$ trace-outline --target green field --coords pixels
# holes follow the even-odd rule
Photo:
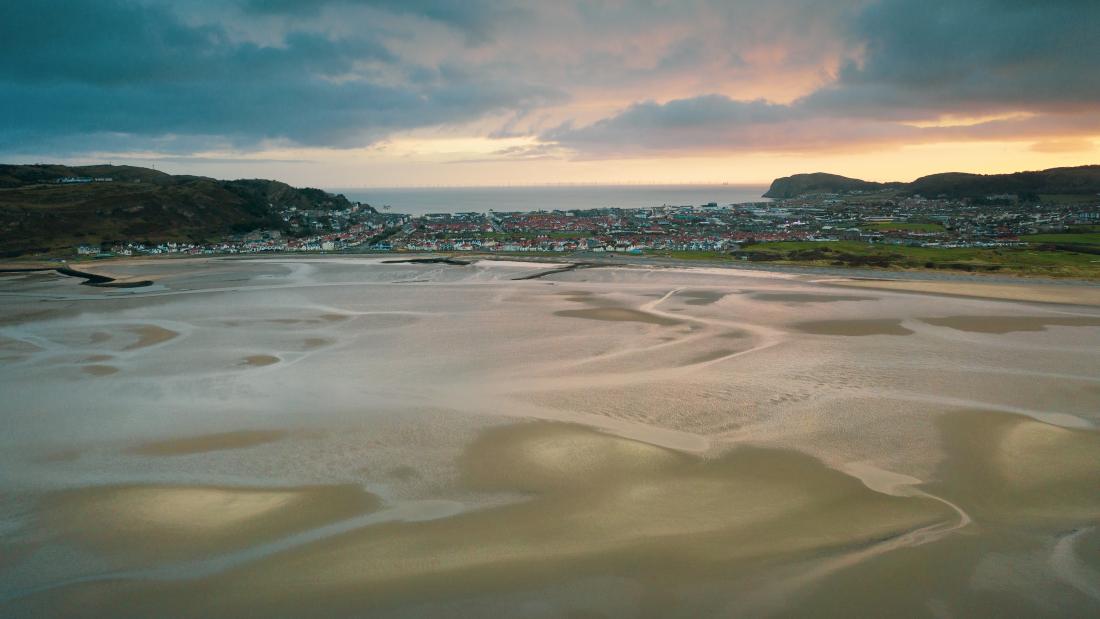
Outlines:
[[[1079,245],[1100,246],[1100,232],[1075,232],[1073,233],[1055,233],[1039,234],[1022,236],[1020,239],[1031,243],[1052,244],[1068,244]]]
[[[932,269],[967,272],[996,273],[1069,278],[1100,279],[1100,255],[1073,251],[1026,248],[933,248],[870,244],[852,241],[836,242],[783,242],[761,243],[744,247],[735,255],[711,254],[712,259],[720,256],[724,259],[739,260],[743,257],[749,261],[824,266],[863,267],[899,270]],[[683,258],[687,256],[676,255],[669,257]]]
[[[895,222],[879,222],[877,223],[869,223],[859,226],[863,229],[867,230],[882,231],[893,230],[919,232],[943,232],[944,228],[941,224],[935,223]]]

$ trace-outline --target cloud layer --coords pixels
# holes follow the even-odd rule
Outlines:
[[[102,151],[150,151],[182,156],[212,150],[248,153],[278,147],[362,148],[380,144],[397,134],[530,138],[528,147],[503,147],[492,157],[531,160],[562,157],[582,159],[865,149],[945,141],[1023,140],[1036,142],[1035,152],[1062,152],[1100,134],[1100,83],[1091,64],[1100,56],[1100,4],[1094,1],[940,0],[615,1],[554,3],[428,0],[196,0],[187,4],[162,0],[13,0],[0,6],[0,156],[28,153],[63,156]]]

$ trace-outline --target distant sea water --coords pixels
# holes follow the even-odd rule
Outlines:
[[[428,188],[370,188],[330,189],[329,191],[344,194],[348,199],[369,204],[381,211],[384,206],[389,206],[388,212],[419,215],[428,213],[457,212],[560,210],[600,208],[643,208],[667,205],[700,205],[713,202],[719,205],[771,201],[760,196],[769,188],[765,185],[584,185]]]

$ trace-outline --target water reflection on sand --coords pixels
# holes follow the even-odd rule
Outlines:
[[[333,258],[318,259],[155,261],[111,267],[158,283],[142,292],[91,290],[59,276],[0,280],[0,416],[0,614],[18,616],[534,616],[971,616],[1086,615],[1100,613],[1100,433],[1100,311],[1089,306],[1092,288],[1073,306],[1073,286],[1026,303],[1026,291],[974,288],[971,299],[955,285],[945,296],[868,287],[853,296],[810,277],[707,269],[588,268],[517,280],[557,266],[518,263],[422,264]]]

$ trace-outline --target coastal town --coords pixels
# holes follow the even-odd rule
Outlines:
[[[208,242],[154,242],[121,240],[75,248],[83,256],[162,254],[229,254],[273,252],[419,252],[560,253],[737,252],[744,246],[770,242],[793,241],[823,243],[845,241],[872,244],[930,248],[979,248],[1026,246],[1028,235],[1062,232],[1075,227],[1100,224],[1100,197],[1072,200],[1023,200],[1012,194],[991,195],[976,199],[954,199],[855,192],[805,194],[792,199],[736,204],[663,205],[645,208],[597,208],[577,210],[435,213],[416,216],[378,211],[366,204],[352,203],[346,208],[304,210],[274,205],[285,225],[280,229],[260,229]]]

